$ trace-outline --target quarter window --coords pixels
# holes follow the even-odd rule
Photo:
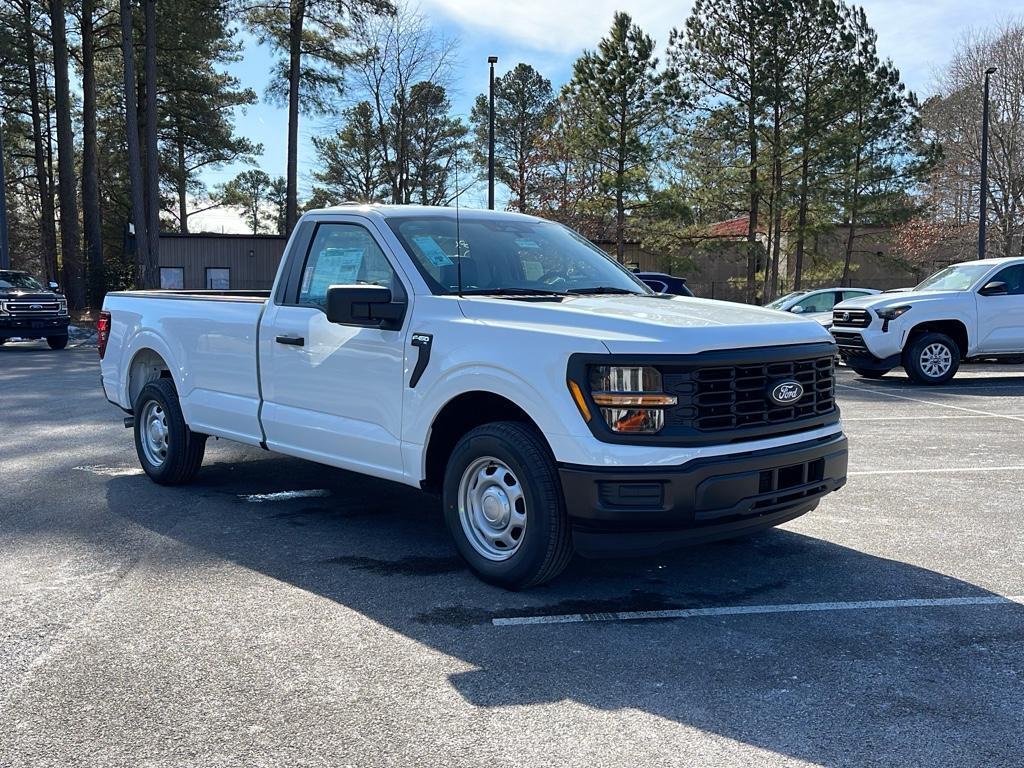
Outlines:
[[[391,289],[393,293],[402,294],[402,289],[394,271],[383,252],[367,229],[357,224],[319,224],[313,240],[302,276],[298,300],[299,304],[326,308],[326,295],[328,287],[335,285],[379,285]]]

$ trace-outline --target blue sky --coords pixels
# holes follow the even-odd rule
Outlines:
[[[420,0],[419,8],[437,30],[460,41],[453,97],[455,111],[467,117],[475,95],[487,89],[487,55],[498,55],[498,74],[523,61],[531,64],[552,81],[556,88],[570,77],[573,62],[585,48],[592,48],[608,29],[615,10],[626,10],[663,48],[671,28],[683,26],[692,4],[691,0],[677,2],[589,0]],[[943,66],[956,42],[970,31],[1024,7],[1024,0],[861,0],[870,21],[878,32],[881,54],[893,59],[908,86],[922,96],[929,92],[935,71]],[[243,59],[231,67],[231,72],[260,95],[260,103],[237,115],[237,131],[265,147],[259,166],[273,176],[284,175],[286,135],[286,110],[265,103],[264,94],[272,59],[270,51],[247,36]],[[300,120],[299,182],[302,195],[310,191],[315,158],[309,137],[328,131],[325,119],[305,116]],[[205,175],[210,185],[230,179],[242,167],[229,167]]]

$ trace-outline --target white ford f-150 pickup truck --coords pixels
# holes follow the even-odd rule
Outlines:
[[[964,359],[1019,360],[1024,353],[1024,257],[980,260],[953,265],[937,272],[910,291],[861,297],[843,301],[834,308],[832,330],[844,362],[862,377],[879,378],[900,365],[914,382],[929,385],[943,384],[953,378]]]
[[[208,435],[439,492],[455,546],[479,577],[507,588],[521,588],[546,581],[564,569],[573,552],[637,554],[754,531],[806,514],[847,479],[847,446],[834,396],[833,339],[820,324],[762,308],[655,293],[607,255],[565,226],[519,214],[406,206],[345,206],[306,213],[290,238],[270,293],[143,291],[108,293],[100,322],[101,383],[108,399],[129,413],[141,466],[159,484],[187,483],[200,468]]]

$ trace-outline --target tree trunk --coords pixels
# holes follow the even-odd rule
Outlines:
[[[861,146],[859,142],[856,150],[852,186],[847,239],[844,258],[844,266],[840,286],[847,286],[850,277],[852,255],[858,215],[859,201],[859,174],[861,163]]]
[[[145,105],[144,109],[145,131],[144,139],[145,143],[144,153],[146,222],[149,245],[147,271],[157,282],[148,287],[158,287],[159,263],[160,200],[159,177],[158,128],[157,44],[156,0],[143,0],[144,12]]]
[[[800,290],[802,282],[803,263],[805,243],[805,231],[807,220],[809,168],[809,148],[805,142],[802,153],[800,191],[798,205],[798,213],[797,236],[795,252],[795,268],[793,290]]]
[[[106,290],[106,283],[103,259],[101,218],[99,192],[96,105],[96,86],[94,60],[94,40],[93,17],[95,0],[82,0],[81,34],[83,102],[82,208],[83,214],[85,251],[89,268],[90,305],[95,308],[100,306]]]
[[[176,146],[177,152],[177,192],[179,211],[179,230],[181,234],[189,233],[188,224],[187,185],[188,177],[184,141],[179,124]]]
[[[40,202],[40,241],[45,276],[47,281],[58,281],[56,233],[52,187],[48,173],[41,118],[41,114],[49,114],[48,108],[43,112],[40,100],[36,53],[35,37],[32,15],[32,2],[24,2],[24,40],[26,60],[28,71],[28,80],[31,114],[34,164]]]
[[[136,260],[139,284],[143,287],[159,286],[159,274],[154,275],[149,272],[149,242],[143,192],[144,186],[141,159],[136,92],[136,78],[134,54],[134,38],[131,0],[119,0],[121,19],[121,39],[123,62],[123,77],[126,123],[126,134],[131,202],[131,219],[135,230]]]
[[[758,258],[757,229],[758,225],[760,194],[759,195],[757,166],[758,160],[758,142],[756,130],[756,106],[752,96],[748,109],[748,140],[750,165],[749,178],[749,192],[750,208],[748,221],[747,240],[746,303],[755,304],[756,296],[756,286]]]
[[[286,235],[290,235],[297,221],[297,163],[301,60],[301,48],[304,20],[306,9],[305,0],[291,0],[290,7],[289,36],[289,79],[288,124],[286,179],[285,223]]]
[[[63,0],[50,0],[51,29],[55,78],[55,108],[57,124],[58,159],[58,180],[60,211],[61,251],[65,280],[65,294],[72,309],[83,309],[86,304],[85,273],[80,243],[80,232],[77,201],[77,185],[75,171],[74,136],[71,113],[71,98],[68,68],[68,52],[65,22],[65,6]]]

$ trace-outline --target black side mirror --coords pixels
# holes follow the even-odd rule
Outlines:
[[[50,291],[55,292],[59,291],[59,283],[52,281],[48,282],[48,287]]]
[[[385,286],[371,285],[336,285],[328,287],[326,314],[329,322],[339,324],[378,327],[384,330],[399,330],[407,307],[404,301],[393,301],[391,290]]]
[[[980,295],[989,296],[1008,295],[1008,288],[1006,283],[1001,281],[992,281],[983,286],[979,291]]]

